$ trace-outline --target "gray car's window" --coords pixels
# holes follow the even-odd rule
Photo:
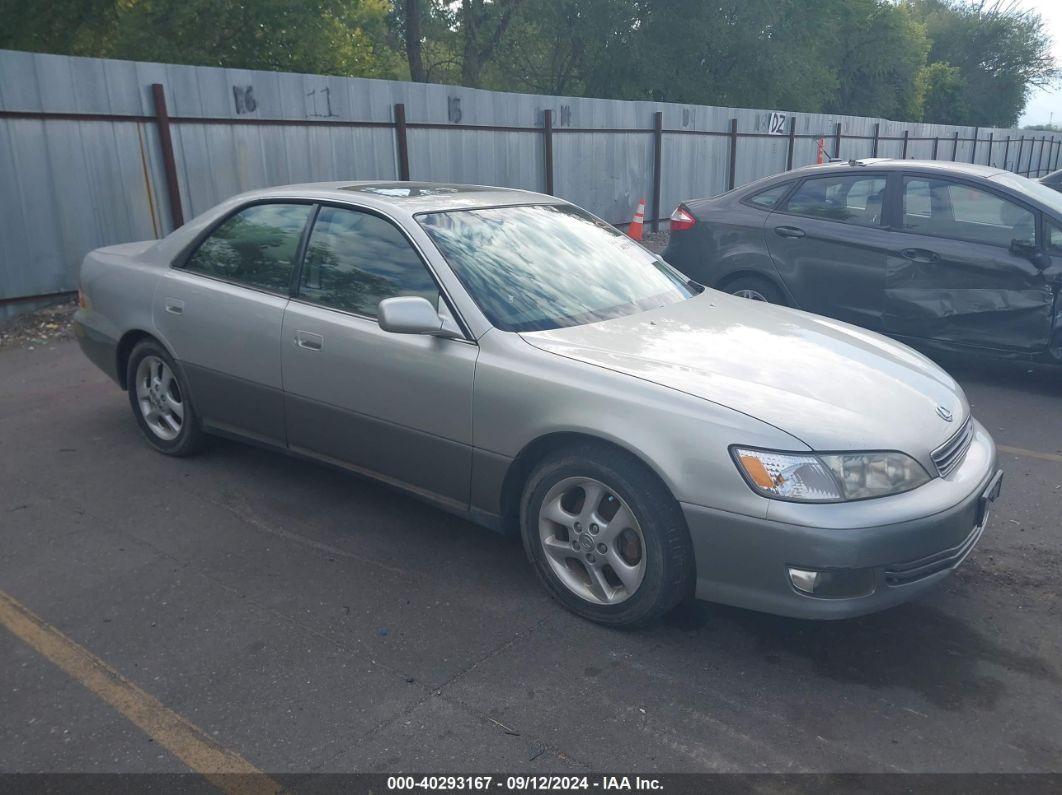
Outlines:
[[[416,216],[493,326],[509,331],[532,331],[577,325],[625,315],[690,298],[698,289],[667,264],[611,226],[570,205],[544,205],[436,212]]]
[[[786,211],[794,214],[866,226],[880,226],[882,219],[882,210],[886,184],[886,176],[865,174],[813,178],[806,180],[800,185],[787,202]]]
[[[781,199],[789,188],[792,182],[787,182],[780,185],[774,186],[753,194],[745,199],[746,202],[755,206],[767,209],[773,208]]]
[[[227,219],[210,234],[184,265],[187,270],[273,292],[287,294],[290,289],[294,260],[302,232],[312,209],[311,205],[273,204],[259,204],[245,209]]]
[[[1035,243],[1035,214],[1028,209],[999,195],[967,184],[922,177],[905,177],[903,192],[903,224],[905,230],[915,233],[1009,247],[1014,240]]]
[[[422,296],[438,307],[439,293],[435,282],[404,235],[389,221],[368,213],[331,207],[322,207],[312,229],[303,266],[298,295],[308,300],[329,307],[372,317],[376,317],[379,301],[398,296]]]

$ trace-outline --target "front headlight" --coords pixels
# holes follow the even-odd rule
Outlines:
[[[815,453],[786,453],[736,447],[732,449],[735,461],[748,483],[757,493],[769,498],[805,502],[837,502],[878,497],[909,491],[929,481],[930,477],[919,463],[909,456],[899,452],[862,452],[819,454]]]

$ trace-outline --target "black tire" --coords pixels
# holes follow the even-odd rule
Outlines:
[[[748,295],[740,296],[756,300],[762,300],[769,303],[781,305],[788,305],[785,297],[780,288],[768,279],[755,276],[740,276],[723,283],[719,290],[737,296],[743,292],[752,292],[762,297],[758,299]]]
[[[643,463],[632,456],[609,446],[588,443],[563,449],[549,456],[536,466],[525,485],[520,508],[520,528],[525,551],[536,573],[551,596],[573,613],[601,624],[617,627],[634,627],[654,622],[682,601],[692,596],[695,570],[692,545],[683,515],[676,500]],[[566,478],[588,478],[600,481],[624,501],[636,517],[644,538],[645,571],[642,581],[633,594],[618,604],[597,604],[579,596],[561,581],[549,564],[538,529],[540,511],[547,492]]]
[[[201,428],[199,419],[192,402],[190,389],[181,371],[165,348],[154,339],[144,339],[135,346],[129,356],[126,372],[127,391],[132,411],[145,438],[152,447],[163,454],[180,457],[196,453],[205,446],[206,436]],[[173,393],[178,395],[184,411],[180,430],[173,439],[162,438],[149,424],[141,408],[137,392],[137,374],[141,364],[148,356],[160,360],[170,369],[177,388]]]

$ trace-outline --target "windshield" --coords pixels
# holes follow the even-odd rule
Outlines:
[[[989,179],[1025,194],[1037,200],[1056,213],[1062,216],[1062,194],[1036,180],[1008,172],[993,175]]]
[[[541,205],[435,212],[416,216],[492,325],[506,331],[534,331],[577,325],[625,315],[688,299],[700,288],[610,225],[571,205]]]

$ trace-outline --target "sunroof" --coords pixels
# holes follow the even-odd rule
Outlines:
[[[480,189],[473,186],[438,185],[430,184],[388,183],[377,183],[365,185],[350,185],[341,189],[347,191],[372,194],[392,198],[412,198],[437,196],[468,192],[474,192]]]

